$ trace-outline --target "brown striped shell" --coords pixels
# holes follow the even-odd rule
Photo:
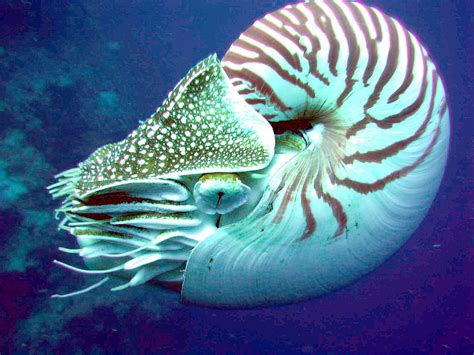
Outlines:
[[[274,163],[285,157],[289,141],[293,147],[306,143],[270,177],[267,190],[252,214],[236,224],[220,229],[212,236],[196,246],[188,262],[183,291],[184,299],[197,303],[239,307],[291,302],[319,295],[341,287],[373,269],[399,248],[413,232],[424,216],[436,193],[445,167],[449,140],[449,117],[443,85],[435,66],[419,41],[396,20],[374,8],[346,1],[315,0],[287,6],[258,20],[233,43],[223,59],[224,69],[239,94],[273,125],[277,143]]]
[[[374,269],[401,247],[421,222],[436,194],[445,167],[449,142],[449,114],[442,82],[436,68],[418,39],[396,20],[377,9],[344,0],[316,0],[287,6],[259,19],[233,43],[221,63],[213,56],[200,63],[180,82],[157,112],[123,141],[103,147],[77,168],[60,174],[58,183],[51,187],[52,196],[67,196],[59,212],[66,214],[61,226],[77,237],[80,249],[64,250],[84,257],[92,270],[81,269],[57,262],[71,269],[86,273],[119,274],[129,281],[112,289],[117,290],[153,280],[182,289],[182,301],[217,307],[250,307],[294,302],[323,294],[344,286]],[[229,135],[216,141],[217,129]]]

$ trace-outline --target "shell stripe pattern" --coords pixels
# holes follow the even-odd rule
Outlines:
[[[347,225],[346,211],[336,194],[342,189],[349,189],[363,195],[384,189],[388,184],[407,175],[421,164],[432,151],[440,136],[441,122],[447,112],[443,87],[434,65],[417,39],[395,20],[375,9],[355,3],[322,0],[289,6],[267,15],[245,31],[229,50],[223,60],[223,67],[240,94],[268,120],[275,123],[285,120],[301,120],[324,125],[321,144],[315,148],[311,158],[301,166],[302,174],[296,175],[288,168],[275,188],[284,194],[272,223],[280,223],[291,201],[296,198],[300,200],[307,227],[300,240],[316,234],[317,218],[310,207],[311,197],[308,192],[311,188],[329,207],[338,224],[333,237],[343,235]],[[416,155],[411,152],[412,146],[422,147],[415,149]],[[320,164],[309,164],[319,158]],[[365,168],[369,174],[361,174]]]

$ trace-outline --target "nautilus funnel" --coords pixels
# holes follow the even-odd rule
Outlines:
[[[151,281],[180,290],[182,301],[208,306],[241,308],[290,303],[318,296],[344,286],[373,270],[400,248],[413,233],[426,214],[437,192],[445,167],[450,136],[449,115],[442,81],[425,48],[396,20],[373,8],[349,1],[316,0],[287,6],[263,17],[242,33],[230,47],[221,62],[213,56],[198,64],[173,91],[158,112],[123,141],[102,147],[77,168],[58,175],[59,181],[50,188],[54,197],[67,196],[59,212],[66,214],[61,226],[77,237],[80,248],[63,250],[83,257],[90,269],[81,269],[57,262],[65,267],[85,273],[117,274],[128,281],[113,291]]]

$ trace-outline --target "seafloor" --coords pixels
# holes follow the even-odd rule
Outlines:
[[[202,1],[121,1],[65,0],[52,2],[39,0],[4,0],[0,7],[0,353],[129,353],[167,352],[272,353],[360,352],[365,353],[474,353],[473,255],[472,130],[473,94],[473,23],[474,3],[470,0],[378,0],[367,1],[402,20],[427,45],[445,80],[452,119],[452,140],[447,170],[439,193],[427,217],[409,242],[383,266],[353,285],[318,299],[289,306],[243,311],[227,311],[180,305],[177,293],[147,286],[111,293],[104,287],[76,298],[50,300],[51,293],[72,291],[87,286],[91,280],[55,266],[50,261],[58,258],[74,263],[79,261],[60,254],[58,245],[74,247],[74,239],[57,229],[53,211],[57,204],[50,199],[44,187],[53,182],[52,176],[84,159],[98,146],[120,139],[154,111],[174,84],[198,61],[215,51],[221,56],[236,37],[255,20],[269,11],[279,8],[285,1],[262,0]]]

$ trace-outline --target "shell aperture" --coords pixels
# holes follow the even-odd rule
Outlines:
[[[105,183],[97,183],[97,172],[107,168],[103,161],[117,156],[117,149],[141,151],[136,138],[132,146],[105,146],[89,159],[101,158],[93,166],[90,188],[82,184],[77,169],[65,172],[51,190],[54,196],[69,195],[60,211],[67,213],[64,227],[78,237],[81,256],[123,255],[124,262],[93,266],[114,271],[133,270],[125,287],[153,280],[182,284],[182,301],[209,306],[228,307],[251,307],[294,302],[323,294],[344,286],[374,269],[401,247],[423,219],[436,193],[445,167],[449,142],[449,114],[442,82],[435,66],[418,40],[397,21],[376,9],[347,1],[314,0],[284,7],[259,19],[233,43],[220,64],[214,58],[224,89],[216,92],[211,85],[202,85],[198,103],[206,104],[206,96],[217,92],[216,102],[230,102],[217,96],[232,97],[232,108],[222,122],[245,130],[254,147],[242,161],[230,159],[236,139],[222,160],[218,153],[209,155],[212,168],[203,163],[207,153],[199,152],[195,160],[185,161],[174,170],[174,164],[166,165],[169,170],[158,170],[159,159],[143,167],[146,171],[134,170],[131,181],[112,180],[105,169]],[[182,116],[179,86],[158,111],[160,124],[167,122],[167,106],[175,102],[172,118],[189,120],[197,115]],[[173,141],[169,135],[155,143],[164,149]],[[145,125],[135,135],[145,134],[150,127]]]

